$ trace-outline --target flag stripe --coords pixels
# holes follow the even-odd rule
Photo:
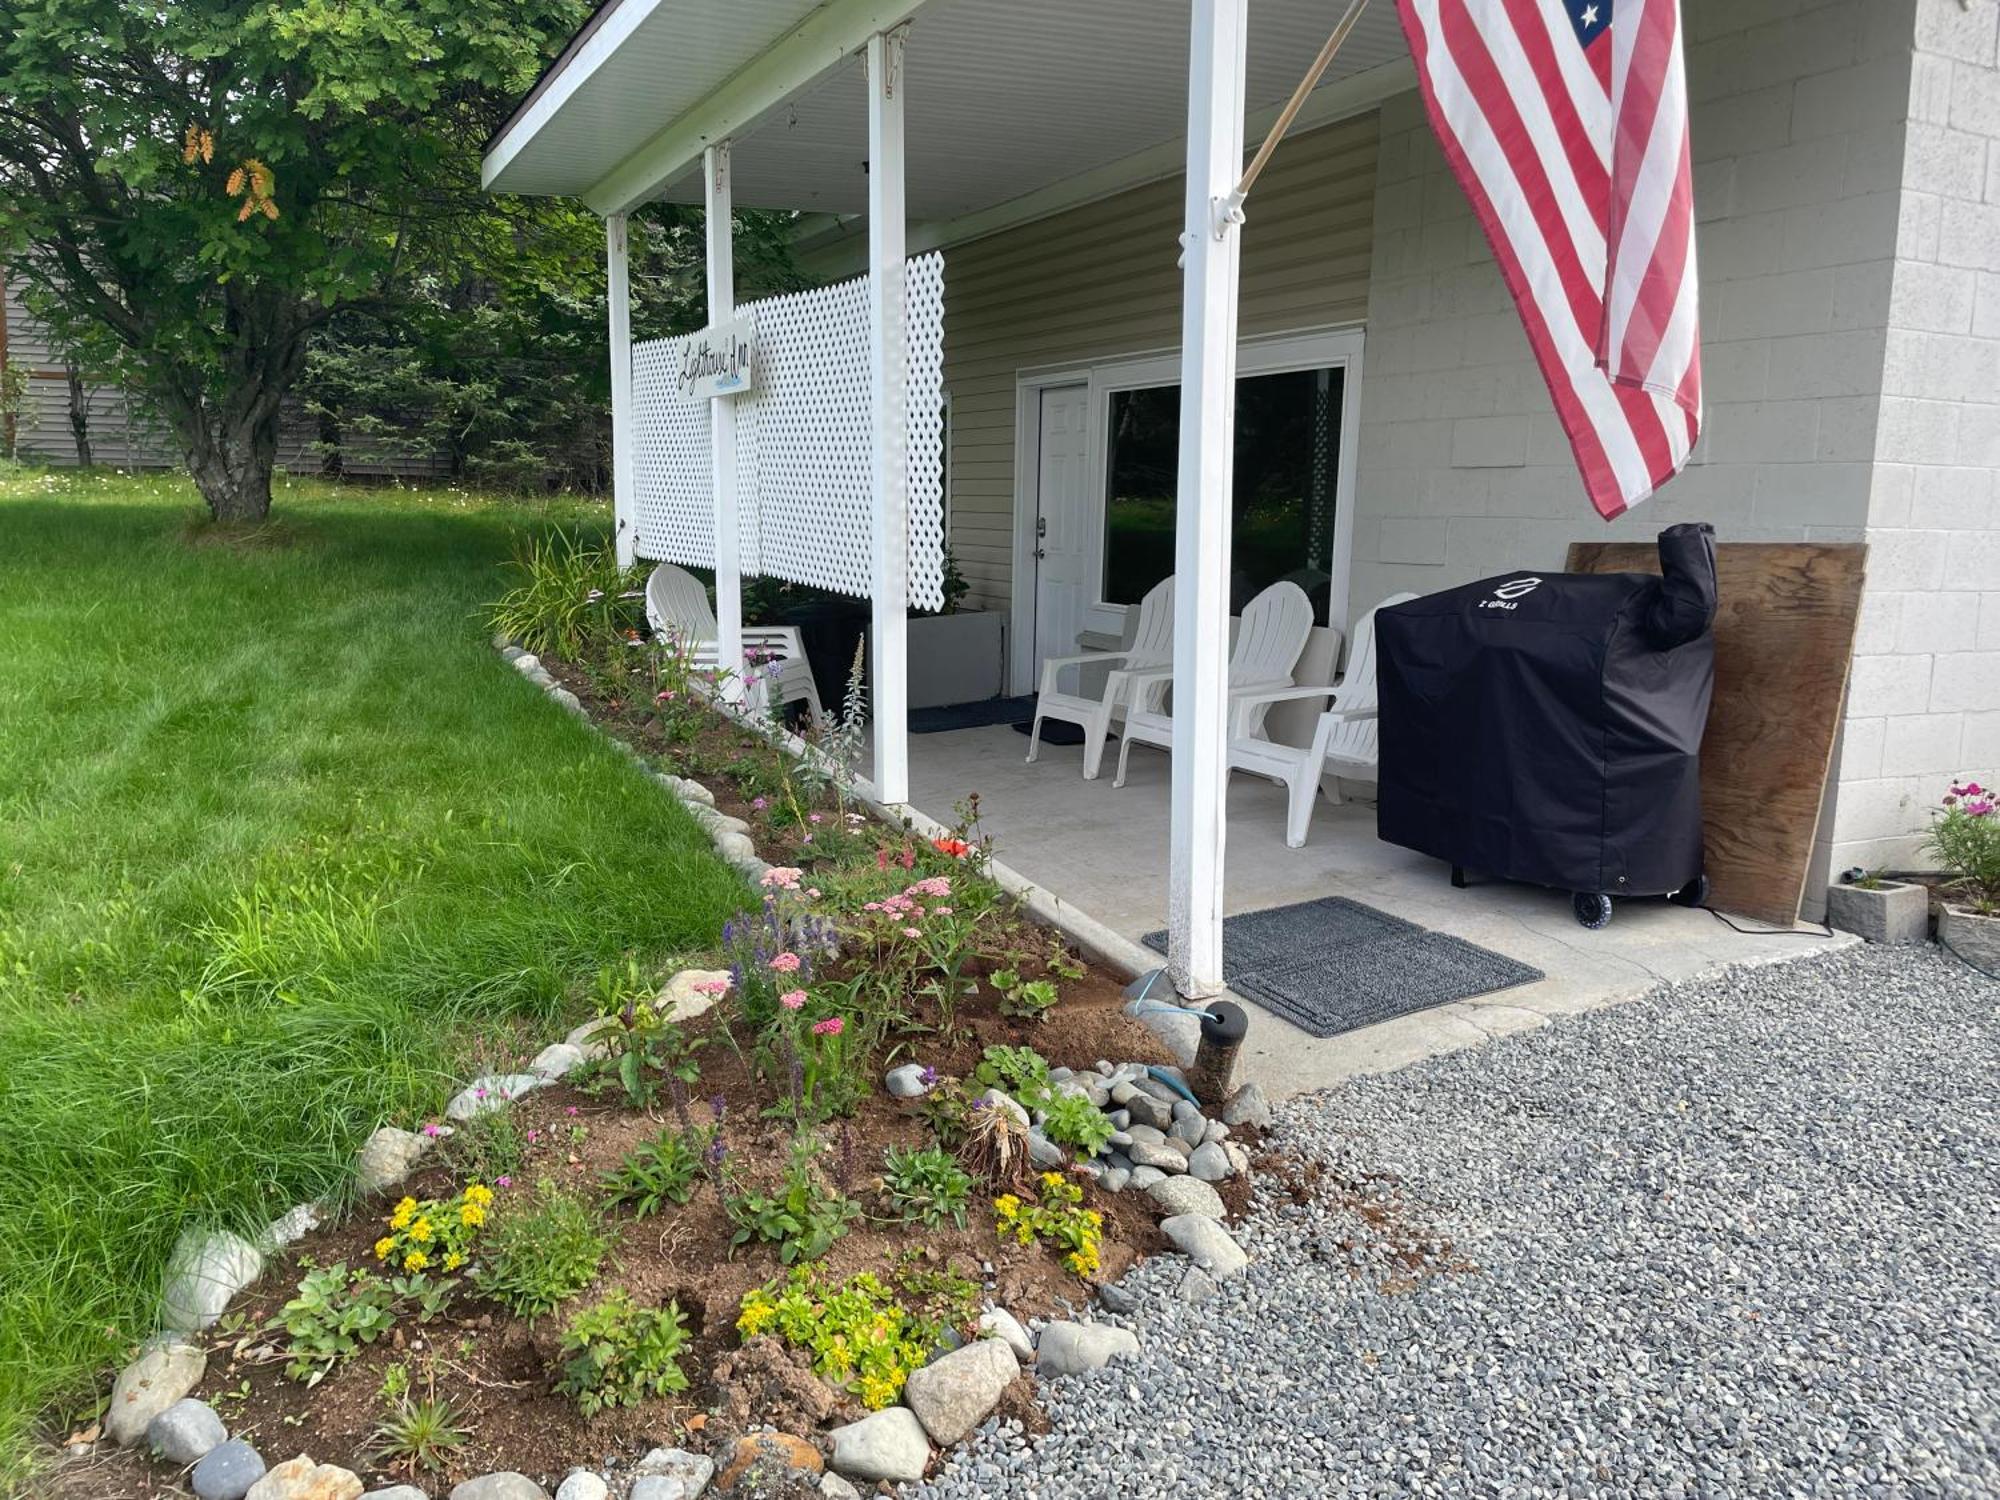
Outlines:
[[[1678,0],[1398,0],[1427,112],[1451,168],[1471,202],[1514,300],[1594,507],[1608,518],[1647,497],[1684,465],[1700,431],[1698,292]]]

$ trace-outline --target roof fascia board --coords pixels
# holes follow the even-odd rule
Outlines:
[[[862,49],[870,36],[901,24],[920,9],[925,0],[829,0],[634,152],[582,196],[600,214],[626,212],[656,196],[699,161],[705,148],[740,132],[771,110],[779,107],[849,55]]]
[[[602,65],[624,45],[644,22],[668,0],[625,0],[597,28],[577,54],[565,61],[530,107],[521,113],[483,155],[481,167],[482,188],[491,188],[495,180]]]

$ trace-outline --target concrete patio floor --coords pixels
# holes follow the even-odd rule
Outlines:
[[[1847,945],[1856,940],[1803,926],[1795,932],[1739,933],[1710,913],[1651,899],[1620,903],[1608,928],[1589,932],[1576,924],[1565,896],[1542,888],[1492,883],[1455,891],[1443,865],[1376,839],[1373,805],[1319,803],[1305,848],[1284,845],[1285,792],[1275,785],[1238,773],[1229,792],[1226,911],[1233,914],[1339,894],[1531,964],[1547,976],[1539,981],[1321,1040],[1249,1002],[1252,1023],[1241,1072],[1278,1098],[1463,1048],[1564,1015],[1636,998],[1661,981],[1682,980],[1732,964],[1763,963]],[[911,737],[911,791],[915,806],[946,824],[966,793],[979,793],[983,828],[995,839],[995,857],[1133,942],[1166,925],[1169,759],[1151,748],[1135,747],[1127,786],[1111,787],[1115,745],[1097,782],[1082,780],[1080,748],[1045,746],[1037,764],[1025,765],[1026,737],[1007,725]]]

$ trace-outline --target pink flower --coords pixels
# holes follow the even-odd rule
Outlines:
[[[810,833],[806,833],[802,837],[801,843],[808,844],[813,843],[814,836]]]
[[[809,822],[816,825],[823,822],[823,816],[818,812],[809,813],[808,820]]]
[[[761,879],[761,884],[767,888],[777,888],[787,890],[797,890],[800,885],[803,873],[801,869],[794,867],[773,867],[765,872]]]
[[[797,973],[801,967],[801,960],[794,952],[786,951],[778,954],[769,960],[769,967],[774,971],[782,973]]]
[[[808,888],[802,893],[809,899],[819,899],[823,893],[817,888]]]
[[[709,979],[695,982],[691,987],[696,994],[718,998],[728,993],[732,981],[727,977],[717,979]]]
[[[933,908],[934,914],[942,916],[952,914],[954,908],[949,905],[940,905]]]
[[[524,1138],[531,1144],[539,1141],[540,1137],[540,1130],[531,1128],[524,1133]]]
[[[503,1189],[510,1188],[512,1184],[512,1180],[511,1175],[506,1174],[502,1174],[495,1179],[496,1186]]]
[[[951,879],[946,876],[933,876],[917,882],[906,888],[905,895],[935,898],[948,897],[952,892]]]
[[[750,804],[753,810],[760,811],[765,810],[768,805],[767,799],[761,795],[753,798]]]
[[[903,936],[914,939],[922,936],[921,930],[913,926],[902,928]]]
[[[443,1134],[443,1127],[437,1123],[433,1122],[425,1124],[422,1128],[422,1134],[427,1137],[435,1138]]]
[[[576,1117],[579,1113],[579,1107],[572,1105],[566,1108],[565,1112],[568,1117]]]
[[[806,1002],[807,996],[803,990],[794,989],[783,994],[779,998],[779,1003],[788,1010],[795,1011],[802,1009]]]
[[[815,1023],[812,1027],[812,1034],[826,1036],[837,1036],[844,1030],[844,1019],[839,1017],[830,1017]]]

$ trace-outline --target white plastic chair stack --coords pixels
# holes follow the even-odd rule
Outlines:
[[[1313,626],[1313,607],[1306,593],[1296,584],[1280,580],[1259,593],[1243,608],[1229,665],[1229,721],[1232,737],[1254,734],[1260,729],[1270,701],[1260,696],[1265,690],[1288,687]],[[1172,750],[1172,717],[1160,706],[1161,690],[1171,679],[1171,665],[1150,672],[1130,674],[1129,699],[1114,786],[1124,786],[1130,749],[1135,742]]]
[[[1327,697],[1331,705],[1317,720],[1312,746],[1302,749],[1265,739],[1248,717],[1234,725],[1228,751],[1228,767],[1261,775],[1289,788],[1286,843],[1300,848],[1306,841],[1316,793],[1327,771],[1356,780],[1375,780],[1379,755],[1375,625],[1376,611],[1419,597],[1411,592],[1391,596],[1366,612],[1356,624],[1346,671],[1335,686],[1298,686],[1247,692],[1240,698],[1246,709],[1254,704],[1266,711],[1275,703]],[[1327,789],[1330,800],[1339,804],[1338,784]]]
[[[1038,759],[1043,719],[1052,718],[1080,725],[1085,737],[1082,775],[1087,779],[1097,778],[1111,722],[1136,674],[1150,674],[1161,668],[1171,669],[1175,582],[1171,575],[1151,588],[1140,603],[1135,636],[1129,648],[1119,652],[1090,652],[1044,659],[1027,760],[1030,764]],[[1059,673],[1068,668],[1086,669],[1093,666],[1111,667],[1099,696],[1058,692]],[[1147,695],[1155,708],[1166,693],[1167,680],[1149,677]]]
[[[717,670],[719,628],[702,581],[672,563],[660,563],[646,582],[647,617],[654,631],[686,643],[696,667],[711,671]],[[745,653],[773,657],[763,675],[780,704],[804,700],[815,721],[823,715],[822,704],[796,627],[745,627],[742,633]]]

